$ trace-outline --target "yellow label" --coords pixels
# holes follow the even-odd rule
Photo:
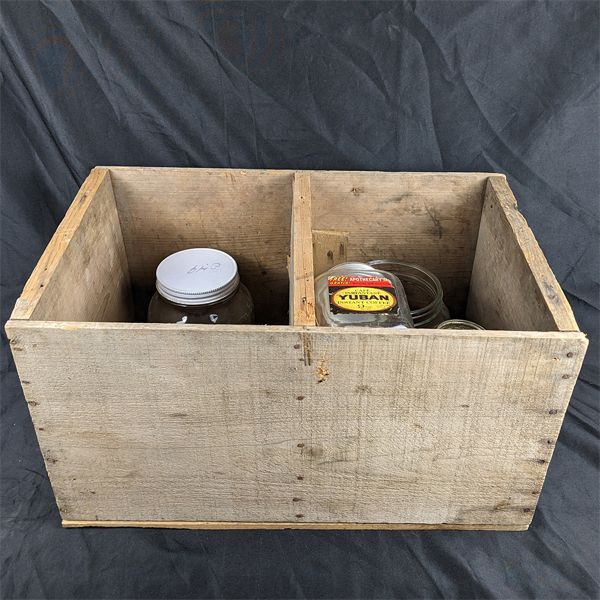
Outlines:
[[[345,311],[358,312],[377,312],[389,310],[396,305],[396,298],[394,294],[382,288],[364,287],[350,287],[336,290],[331,297],[332,304]]]

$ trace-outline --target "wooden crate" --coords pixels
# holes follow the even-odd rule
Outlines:
[[[531,520],[587,343],[502,174],[469,173],[318,172],[109,167],[92,170],[25,287],[6,329],[64,525],[206,528],[526,529]],[[424,265],[440,276],[453,317],[463,315],[486,326],[487,331],[330,329],[314,327],[313,265],[321,271],[343,256],[355,261],[390,256]],[[233,255],[254,298],[259,324],[251,326],[150,324],[142,322],[158,262],[174,251],[197,246],[215,246]]]

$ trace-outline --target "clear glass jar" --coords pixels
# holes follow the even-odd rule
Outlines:
[[[156,292],[152,298],[148,310],[148,321],[162,323],[244,324],[251,324],[254,319],[253,301],[249,292],[239,279],[237,264],[231,256],[219,250],[203,248],[180,251],[165,258],[159,265],[156,272]]]
[[[485,328],[471,321],[460,319],[452,319],[444,321],[437,326],[438,329],[446,329],[469,330],[485,330]]]
[[[317,323],[322,326],[342,327],[349,326],[413,328],[413,323],[403,286],[396,276],[383,270],[376,269],[364,263],[348,263],[336,265],[315,279],[315,287]]]
[[[401,282],[405,291],[415,328],[435,328],[450,317],[449,311],[443,301],[443,290],[439,279],[432,273],[421,266],[390,259],[370,260],[369,266],[387,271],[395,275]]]

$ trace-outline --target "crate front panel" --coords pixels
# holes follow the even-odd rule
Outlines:
[[[393,333],[319,330],[279,327],[237,327],[13,322],[9,329],[13,351],[62,517],[69,520],[146,521],[253,521],[527,525],[531,518],[586,345],[582,334],[422,332]]]

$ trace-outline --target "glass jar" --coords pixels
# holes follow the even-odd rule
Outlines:
[[[460,319],[452,319],[444,321],[437,326],[438,329],[447,329],[470,330],[484,330],[485,328],[471,321]]]
[[[196,248],[181,251],[168,256],[158,266],[156,273],[156,292],[152,298],[148,310],[148,321],[162,323],[244,324],[251,324],[254,318],[253,303],[250,293],[240,280],[236,261],[229,255],[219,250],[206,248]]]
[[[395,275],[401,282],[405,291],[415,328],[435,328],[450,317],[449,311],[443,301],[443,291],[440,281],[433,273],[421,266],[391,259],[369,260],[369,266],[387,271]]]
[[[324,326],[340,327],[349,326],[413,328],[413,323],[403,286],[396,276],[383,270],[376,269],[366,264],[349,262],[336,265],[315,279],[315,285],[317,324]]]

